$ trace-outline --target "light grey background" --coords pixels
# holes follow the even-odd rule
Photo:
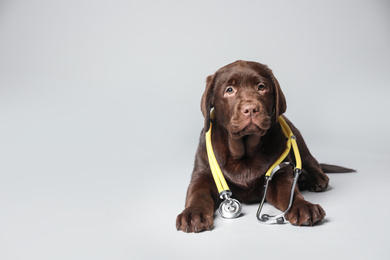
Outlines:
[[[389,259],[389,179],[388,165],[390,157],[388,112],[390,53],[390,2],[385,0],[363,1],[107,1],[78,0],[70,1],[34,1],[4,0],[0,3],[0,259],[201,259],[221,258],[240,259],[268,258],[280,259]],[[207,75],[214,73],[218,68],[237,59],[258,61],[269,65],[280,82],[288,101],[287,115],[300,129],[318,161],[348,166],[357,169],[357,174],[331,174],[331,188],[323,193],[303,193],[308,200],[322,205],[328,214],[323,224],[310,228],[298,228],[290,225],[266,226],[257,223],[255,216],[257,205],[244,205],[244,216],[235,220],[226,220],[216,216],[214,231],[197,234],[186,234],[175,231],[175,218],[183,209],[199,135],[203,122],[199,106]]]

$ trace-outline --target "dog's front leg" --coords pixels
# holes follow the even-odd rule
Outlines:
[[[206,230],[211,230],[213,226],[213,218],[215,209],[218,199],[218,194],[217,189],[213,180],[211,172],[198,173],[196,170],[193,174],[191,182],[188,188],[185,206],[185,208],[182,213],[177,216],[176,223],[176,228],[185,232],[198,232]]]
[[[292,225],[303,226],[311,226],[320,221],[325,217],[325,212],[320,205],[311,203],[305,200],[296,185],[294,192],[293,204],[290,209],[286,214],[285,217]],[[268,190],[266,197],[266,200],[277,208],[283,211],[287,209],[289,203],[290,193],[293,181],[292,167],[284,167],[275,174],[270,182]]]

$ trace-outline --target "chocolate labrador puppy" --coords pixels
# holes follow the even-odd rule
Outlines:
[[[286,100],[278,82],[269,68],[261,63],[242,61],[236,61],[218,70],[215,74],[208,77],[206,88],[201,101],[201,108],[205,121],[196,155],[194,168],[190,184],[188,188],[184,211],[176,219],[176,228],[185,232],[199,232],[205,230],[211,230],[213,226],[213,215],[220,202],[219,195],[211,173],[206,150],[205,135],[209,128],[210,122],[210,112],[213,107],[215,111],[215,118],[213,122],[212,141],[215,154],[220,167],[235,198],[244,203],[259,203],[263,195],[264,175],[269,168],[283,152],[286,146],[286,139],[277,120],[286,110]],[[321,164],[311,155],[299,131],[288,119],[284,117],[296,137],[302,160],[302,172],[298,184],[294,191],[294,199],[291,209],[286,213],[285,217],[291,224],[299,226],[311,226],[325,218],[325,212],[320,205],[311,203],[305,200],[299,190],[324,191],[328,186],[329,178],[323,172],[348,172],[353,170],[337,166]],[[286,209],[288,205],[290,191],[293,179],[293,167],[286,166],[281,168],[275,175],[270,183],[266,197],[266,201],[282,211]],[[291,151],[285,161],[295,162]]]

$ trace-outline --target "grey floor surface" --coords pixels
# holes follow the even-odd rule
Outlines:
[[[389,239],[390,229],[386,219],[389,214],[389,125],[390,6],[387,1],[188,1],[32,1],[0,1],[0,260],[49,259],[253,259],[258,258],[281,259],[390,259]],[[301,131],[313,153],[320,162],[337,164],[357,169],[356,173],[331,175],[330,189],[322,193],[303,193],[308,200],[322,205],[328,214],[323,223],[314,227],[270,226],[258,223],[255,216],[257,205],[243,205],[243,216],[234,220],[226,220],[216,215],[214,230],[198,234],[186,234],[175,230],[175,218],[183,209],[186,190],[190,179],[197,142],[203,121],[199,106],[206,78],[220,67],[238,59],[253,60],[268,64],[280,82],[288,103],[287,115]]]

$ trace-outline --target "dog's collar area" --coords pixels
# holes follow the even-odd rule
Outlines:
[[[271,166],[265,174],[265,183],[263,196],[257,212],[257,217],[260,222],[270,224],[276,223],[281,224],[287,222],[284,216],[286,212],[290,209],[292,204],[294,191],[297,181],[301,172],[302,165],[299,151],[295,136],[282,116],[279,116],[278,120],[281,126],[283,133],[287,139],[287,143],[286,148],[282,154]],[[294,178],[290,193],[289,204],[286,210],[275,216],[271,216],[267,214],[260,215],[264,204],[269,182],[271,181],[275,173],[285,164],[293,164],[289,162],[283,162],[290,152],[291,148],[293,149],[295,158]],[[220,194],[220,198],[225,200],[220,204],[219,211],[223,218],[237,218],[241,213],[242,207],[240,202],[231,198],[232,193],[217,162],[212,146],[211,137],[212,125],[215,118],[215,113],[213,109],[210,115],[210,126],[205,135],[206,139],[206,147],[208,159],[211,171],[219,193]]]

